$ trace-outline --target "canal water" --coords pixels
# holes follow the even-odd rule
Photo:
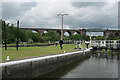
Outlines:
[[[62,78],[60,79],[65,78],[118,78],[118,64],[120,61],[117,59],[113,59],[99,58],[92,55],[90,58],[85,59],[82,61],[78,61],[71,64],[67,65],[52,72],[45,75],[38,77],[41,78]]]

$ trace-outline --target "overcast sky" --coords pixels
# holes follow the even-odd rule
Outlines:
[[[116,2],[71,2],[73,1],[65,2],[59,2],[55,1],[57,2],[3,2],[2,5],[2,19],[7,20],[5,21],[13,23],[15,24],[17,19],[19,19],[21,23],[20,22],[20,27],[27,27],[44,28],[60,28],[61,26],[61,17],[56,15],[58,14],[56,13],[67,13],[70,15],[64,16],[64,28],[69,29],[69,28],[74,29],[87,28],[91,27],[92,28],[97,28],[108,29],[106,28],[113,29],[117,29],[118,27],[118,3]]]

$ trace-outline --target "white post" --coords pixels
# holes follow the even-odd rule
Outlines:
[[[90,48],[91,46],[91,34],[90,36]]]
[[[104,45],[106,48],[106,40],[104,40]]]
[[[115,45],[111,45],[114,47],[112,48],[117,48],[117,41],[115,39],[113,44]]]
[[[7,57],[7,61],[11,60],[10,59],[8,55]]]

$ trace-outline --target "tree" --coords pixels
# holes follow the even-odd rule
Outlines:
[[[48,41],[54,41],[52,42],[56,41],[59,41],[60,39],[60,35],[56,32],[52,31],[48,31],[48,33],[44,33],[43,38],[43,40]]]
[[[118,38],[116,36],[111,33],[110,33],[107,39],[108,40],[116,40]]]
[[[69,38],[72,40],[87,40],[88,41],[89,40],[89,36],[77,34],[73,35]]]
[[[104,36],[98,36],[97,35],[96,40],[104,40]]]
[[[70,37],[69,36],[65,36],[64,35],[63,40],[70,40]]]
[[[40,37],[39,33],[32,33],[31,39],[32,37],[33,42],[43,42],[43,41]]]
[[[19,41],[24,42],[43,42],[43,41],[40,37],[38,33],[34,33],[30,30],[25,30],[19,29]],[[7,44],[11,43],[15,43],[16,42],[17,34],[17,29],[13,24],[9,25],[11,23],[4,24],[6,25],[6,40]],[[4,35],[5,37],[4,30],[3,22],[5,21],[1,20],[0,20],[2,27],[2,41],[4,41]]]
[[[84,40],[89,41],[90,39],[91,38],[87,35],[82,35],[82,40]]]
[[[82,38],[82,36],[77,34],[73,35],[69,38],[72,40],[81,40]]]

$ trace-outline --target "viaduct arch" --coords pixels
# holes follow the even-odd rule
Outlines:
[[[120,30],[108,30],[108,29],[104,31],[104,39],[106,40],[108,38],[109,34],[112,34],[119,38],[120,38]]]
[[[46,31],[50,31],[51,30],[57,32],[61,35],[61,29],[49,29],[37,28],[19,28],[21,29],[28,30],[32,30],[37,31],[40,35],[41,38],[45,30]],[[84,29],[75,30],[69,29],[65,29],[64,28],[63,33],[68,32],[71,37],[72,34],[73,36],[76,31],[77,33],[82,35],[86,35],[86,30]]]
[[[51,30],[57,32],[61,35],[61,29],[51,29],[37,28],[19,28],[21,29],[28,30],[32,30],[37,31],[40,35],[41,39],[42,37],[42,36],[44,32],[44,31],[48,31]],[[111,33],[120,38],[120,30],[107,30],[109,29],[102,31],[92,31],[95,32],[103,32],[104,34],[104,39],[106,40],[109,35],[110,33],[111,35]],[[71,29],[65,29],[64,28],[63,33],[68,32],[69,34],[69,36],[75,35],[74,34],[76,31],[77,33],[82,35],[86,35],[86,31],[87,33],[86,29],[81,29],[77,30]]]

